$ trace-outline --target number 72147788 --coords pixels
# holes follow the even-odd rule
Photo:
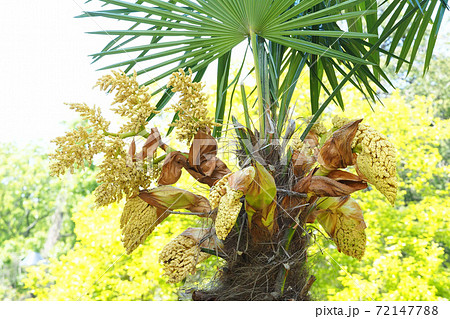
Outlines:
[[[393,315],[405,315],[409,316],[418,315],[416,316],[423,315],[438,315],[438,306],[425,306],[415,305],[413,306],[403,306],[399,307],[395,306],[377,306],[377,315],[386,315],[384,316]]]

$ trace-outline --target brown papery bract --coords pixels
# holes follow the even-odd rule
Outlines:
[[[169,185],[173,184],[177,182],[181,176],[183,167],[186,167],[187,163],[187,159],[185,155],[178,151],[174,151],[167,154],[162,166],[160,177],[158,181],[158,185]]]
[[[163,185],[152,189],[144,190],[139,193],[139,197],[150,205],[158,207],[158,208],[171,210],[184,209],[194,212],[205,213],[206,217],[211,210],[211,208],[208,200],[204,197],[182,189],[167,185]]]
[[[229,187],[234,190],[238,190],[243,192],[245,195],[248,190],[250,186],[253,182],[255,177],[255,168],[251,166],[249,166],[230,175],[228,182]]]
[[[161,137],[159,132],[157,128],[152,128],[149,135],[146,140],[142,148],[141,152],[136,155],[137,159],[144,160],[153,156],[156,152],[158,147],[163,145],[162,144]]]
[[[194,137],[189,152],[189,157],[185,169],[195,178],[200,182],[209,185],[210,187],[224,176],[231,172],[223,161],[216,157],[217,153],[217,141],[211,136],[211,132],[209,128],[206,128],[205,131],[199,130]]]
[[[358,124],[363,120],[361,119],[347,124],[336,131],[333,134],[325,143],[320,150],[318,161],[326,170],[333,170],[346,167],[354,164],[354,159],[351,144],[358,128]]]
[[[348,195],[356,191],[364,189],[368,186],[364,181],[357,182],[353,182],[349,184],[340,182],[333,179],[329,177],[321,176],[314,176],[311,178],[311,182],[308,189],[308,193],[310,192],[317,196],[322,197],[338,197]]]

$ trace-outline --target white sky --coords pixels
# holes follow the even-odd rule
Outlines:
[[[84,33],[87,31],[99,29],[92,19],[74,19],[73,16],[79,15],[85,5],[83,0],[48,1],[23,0],[19,1],[8,1],[7,8],[3,7],[0,23],[0,41],[2,48],[0,55],[0,69],[2,73],[0,86],[2,94],[0,101],[0,142],[13,142],[23,143],[40,140],[44,142],[64,133],[64,126],[59,123],[74,118],[74,114],[63,102],[75,102],[98,103],[100,94],[91,89],[99,75],[95,70],[99,65],[91,65],[88,55],[98,51],[105,42]]]
[[[4,3],[0,21],[0,70],[2,74],[0,81],[0,142],[15,142],[21,144],[40,141],[43,145],[53,138],[63,134],[66,128],[62,123],[76,118],[75,114],[63,102],[85,102],[89,105],[108,105],[108,99],[97,90],[92,90],[92,86],[103,73],[94,71],[103,64],[92,64],[88,55],[99,51],[108,41],[107,36],[99,36],[84,34],[88,31],[117,28],[117,22],[92,18],[73,19],[84,10],[93,10],[92,3],[89,7],[84,0],[21,0],[19,1],[8,1],[6,8]],[[445,30],[448,23],[443,24],[441,31]],[[449,20],[447,14],[445,20]]]

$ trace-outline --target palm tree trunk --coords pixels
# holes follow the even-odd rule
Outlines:
[[[220,270],[216,280],[209,289],[194,291],[192,300],[310,300],[309,291],[316,277],[309,275],[309,267],[307,263],[307,251],[311,241],[311,235],[305,226],[308,213],[312,207],[306,204],[306,194],[296,193],[291,191],[298,178],[294,176],[292,166],[287,167],[281,164],[282,150],[278,147],[269,147],[259,152],[266,164],[266,169],[272,169],[277,188],[277,213],[276,222],[278,229],[272,236],[265,236],[264,230],[258,229],[258,225],[253,222],[250,228],[248,222],[248,215],[245,210],[245,206],[242,208],[235,226],[224,242],[223,257],[226,261],[226,266]],[[237,150],[241,157],[246,157],[244,150]]]

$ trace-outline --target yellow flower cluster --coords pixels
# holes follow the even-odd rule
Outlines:
[[[227,236],[235,223],[242,206],[240,199],[243,195],[243,191],[231,189],[228,184],[228,178],[234,173],[229,173],[220,179],[216,184],[211,187],[209,199],[211,208],[212,209],[218,208],[217,216],[215,220],[215,227],[217,238],[224,240]]]
[[[300,139],[300,133],[298,133],[293,136],[291,140],[291,145],[293,149],[303,153],[303,154],[312,156],[314,152],[311,143],[306,143]],[[321,121],[317,121],[312,127],[310,131],[310,132],[319,136],[321,136],[329,132],[328,131],[328,130],[325,126]],[[310,117],[306,119],[306,125],[311,119],[311,117]]]
[[[216,234],[219,239],[224,240],[228,235],[235,223],[241,209],[242,205],[240,199],[243,195],[243,191],[231,189],[227,184],[226,186],[226,194],[221,197],[219,203],[217,216],[215,222],[215,226]]]
[[[337,246],[338,250],[347,255],[358,259],[359,261],[363,256],[365,251],[366,241],[366,237],[364,227],[362,227],[360,222],[356,220],[351,218],[346,218],[341,212],[336,221],[335,231],[333,239]]]
[[[130,159],[129,155],[124,150],[125,144],[119,137],[113,137],[105,151],[104,160],[99,166],[99,172],[97,175],[97,182],[100,184],[94,192],[97,206],[103,206],[108,205],[113,202],[120,201],[125,193],[127,198],[136,195],[139,191],[139,187],[146,188],[150,186],[151,180],[147,175],[143,167],[139,167],[139,163],[133,163]]]
[[[102,90],[116,91],[115,98],[113,104],[121,104],[114,111],[120,115],[129,118],[129,123],[125,124],[117,134],[108,132],[110,124],[101,114],[100,108],[90,107],[83,103],[76,103],[68,104],[71,109],[79,113],[82,119],[88,122],[86,125],[78,127],[64,136],[56,138],[52,142],[56,143],[55,153],[48,155],[51,160],[50,169],[52,175],[57,176],[64,175],[68,169],[72,174],[76,168],[81,168],[88,164],[92,164],[94,154],[104,153],[103,161],[99,166],[100,170],[96,177],[99,184],[95,192],[97,206],[104,206],[116,201],[120,201],[124,195],[128,197],[138,194],[140,187],[147,188],[153,180],[157,179],[159,174],[158,168],[148,163],[141,160],[133,162],[125,149],[125,144],[122,139],[138,133],[145,127],[147,117],[153,113],[157,113],[154,107],[150,105],[151,94],[147,93],[148,88],[144,86],[140,87],[136,80],[136,71],[130,78],[125,73],[112,71],[113,75],[106,75],[99,79],[96,85]],[[119,134],[124,131],[127,134]]]
[[[172,110],[178,113],[178,119],[170,125],[173,126],[177,129],[177,136],[180,141],[185,141],[189,143],[198,130],[220,125],[214,122],[214,120],[208,117],[208,113],[206,101],[207,100],[206,95],[202,92],[203,86],[201,82],[192,82],[192,73],[191,69],[187,75],[181,68],[178,72],[173,73],[166,87],[172,87],[172,91],[175,92],[181,93],[181,97],[177,104],[172,105]]]
[[[294,150],[301,151],[303,150],[304,144],[302,140],[301,142],[301,139],[297,137],[293,137],[291,140],[291,144]]]
[[[211,187],[209,199],[211,209],[214,209],[219,206],[219,204],[221,197],[225,195],[227,191],[226,186],[228,184],[228,180],[229,176],[233,173],[229,173],[224,176]]]
[[[91,108],[85,104],[75,103],[67,104],[74,110],[80,114],[81,118],[89,122],[84,126],[80,126],[69,132],[64,136],[55,138],[52,142],[56,144],[55,153],[48,155],[51,161],[50,168],[51,175],[56,176],[64,175],[68,169],[72,174],[75,168],[83,168],[85,164],[92,165],[92,160],[94,155],[104,151],[105,143],[103,134],[108,128],[110,124],[101,114],[100,108]]]
[[[145,126],[147,118],[153,113],[158,113],[155,107],[150,104],[151,96],[148,92],[148,87],[139,85],[136,79],[137,75],[135,71],[131,77],[129,77],[122,71],[112,71],[113,75],[106,75],[99,79],[95,87],[98,86],[102,90],[116,91],[115,97],[112,105],[118,104],[117,108],[111,108],[114,112],[121,116],[129,119],[129,122],[123,125],[118,133],[132,132],[139,133]]]
[[[150,235],[158,223],[156,211],[156,208],[150,205],[138,197],[134,197],[129,199],[126,203],[120,220],[120,227],[121,227],[123,236],[122,241],[127,254],[131,254],[138,246],[144,242],[146,238]]]
[[[310,131],[318,135],[322,135],[327,133],[328,131],[328,130],[325,126],[321,121],[317,121],[312,127]]]
[[[306,143],[300,140],[302,139],[298,138],[293,138],[291,143],[293,150],[299,151],[301,153],[306,156],[314,156],[315,154],[315,148],[311,146],[311,144],[307,142]]]
[[[88,106],[84,103],[66,103],[66,105],[69,105],[69,108],[79,113],[81,118],[88,121],[90,123],[89,127],[96,131],[107,132],[110,124],[110,122],[105,119],[101,114],[101,109],[97,107],[92,107],[92,108]]]
[[[55,152],[49,155],[50,162],[50,174],[53,176],[60,176],[65,174],[68,169],[72,174],[76,168],[81,169],[87,164],[91,165],[94,155],[105,150],[105,145],[104,136],[97,131],[93,130],[89,130],[84,127],[79,127],[63,136],[57,138],[51,141],[56,144]]]
[[[165,246],[160,253],[159,260],[164,266],[164,275],[168,276],[168,283],[177,283],[184,279],[190,273],[194,273],[197,264],[207,259],[210,255],[202,252],[196,241],[188,237],[181,235],[179,235]]]
[[[336,130],[340,128],[350,122],[351,120],[349,119],[337,116],[336,116],[332,118],[333,129]]]
[[[395,201],[397,192],[396,169],[396,150],[394,146],[384,135],[365,124],[360,123],[355,137],[352,144],[352,148],[359,146],[363,149],[357,157],[357,166],[359,170],[387,199],[393,205]]]
[[[363,123],[359,123],[357,132],[352,142],[352,149],[360,149],[361,151],[357,157],[357,166],[359,171],[367,178],[368,182],[374,185],[387,199],[393,205],[395,201],[397,192],[396,169],[396,150],[393,144],[385,136],[368,125]],[[333,120],[333,126],[337,129],[350,121],[344,118],[335,117]]]

